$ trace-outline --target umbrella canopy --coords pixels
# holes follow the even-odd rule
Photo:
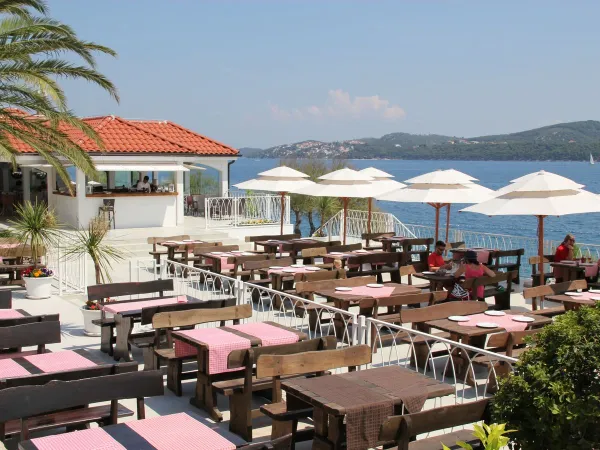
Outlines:
[[[96,186],[101,185],[101,183],[91,180],[90,182],[89,180],[87,184],[91,186]]]
[[[538,253],[540,257],[540,284],[544,285],[543,252],[544,217],[549,216],[558,216],[581,213],[600,212],[600,196],[581,189],[584,186],[564,177],[548,172],[540,171],[515,179],[512,183],[497,191],[495,197],[476,205],[465,208],[461,211],[478,213],[490,216],[505,215],[532,215],[538,217]]]
[[[372,167],[361,169],[360,173],[367,175],[373,178],[373,183],[376,183],[378,189],[385,189],[385,191],[391,191],[405,187],[406,185],[397,181],[390,179],[394,176],[379,169]],[[372,210],[373,197],[368,197],[368,210],[367,233],[371,234]]]
[[[266,191],[279,193],[281,197],[281,213],[280,234],[283,234],[283,229],[285,210],[285,195],[295,189],[311,186],[316,184],[308,179],[309,176],[297,170],[284,166],[280,166],[275,168],[258,174],[258,178],[249,180],[235,185],[238,189]]]
[[[477,179],[454,169],[439,170],[415,177],[406,181],[409,185],[405,188],[386,193],[377,197],[380,200],[402,202],[427,203],[435,208],[436,212],[435,239],[438,240],[439,234],[439,214],[442,207],[447,206],[446,239],[448,241],[450,212],[450,205],[456,203],[469,204],[482,202],[493,197],[494,191],[475,183]]]
[[[385,186],[378,187],[378,184],[374,182],[374,178],[357,171],[348,168],[344,168],[319,177],[320,182],[304,188],[300,188],[290,191],[292,192],[304,195],[323,197],[338,197],[342,199],[344,211],[343,226],[344,231],[343,236],[344,245],[346,243],[347,219],[348,202],[350,198],[361,198],[374,197],[388,190]]]

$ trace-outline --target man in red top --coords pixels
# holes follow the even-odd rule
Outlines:
[[[554,258],[554,262],[558,262],[566,260],[574,260],[574,253],[575,237],[571,234],[567,234],[561,245],[557,247]],[[557,282],[562,281],[563,277],[561,268],[555,267],[554,268],[553,272]]]
[[[443,258],[443,254],[445,250],[446,246],[445,242],[441,241],[437,241],[435,246],[435,250],[428,257],[428,266],[430,271],[436,271],[441,268],[444,269],[452,269],[452,263],[446,263]]]

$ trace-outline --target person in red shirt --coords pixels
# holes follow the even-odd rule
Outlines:
[[[441,241],[437,241],[435,246],[435,250],[428,257],[428,266],[430,271],[436,271],[441,268],[444,269],[452,269],[452,264],[445,261],[442,256],[446,248],[445,242]]]
[[[574,254],[575,236],[571,234],[567,234],[565,238],[561,244],[557,247],[554,258],[554,262],[558,262],[566,260],[574,260]],[[561,268],[555,267],[553,271],[556,282],[562,281],[563,277]]]

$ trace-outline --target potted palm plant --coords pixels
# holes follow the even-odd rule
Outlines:
[[[16,218],[8,221],[11,227],[8,231],[11,237],[16,238],[24,247],[29,245],[31,250],[31,256],[33,267],[23,272],[23,276],[28,298],[35,299],[45,299],[51,296],[53,272],[40,265],[40,259],[46,256],[46,249],[56,244],[59,236],[59,225],[55,213],[43,203],[32,203],[28,201],[16,207]]]
[[[94,266],[96,284],[100,284],[113,281],[110,274],[113,262],[118,262],[124,260],[123,253],[119,249],[104,242],[110,228],[108,222],[100,217],[96,217],[89,222],[87,229],[78,230],[75,235],[74,242],[68,249],[64,257],[68,258],[76,255],[87,254],[91,259]],[[88,302],[81,308],[84,320],[84,334],[91,336],[96,336],[100,335],[100,327],[92,323],[93,320],[100,319],[102,312],[97,302]]]

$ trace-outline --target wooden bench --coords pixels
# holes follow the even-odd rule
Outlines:
[[[523,290],[523,297],[527,300],[532,299],[532,310],[531,314],[537,314],[549,317],[553,317],[564,313],[565,309],[564,305],[551,308],[543,308],[545,296],[562,294],[568,291],[572,291],[580,289],[587,289],[588,286],[586,280],[574,280],[554,284],[534,287]],[[540,300],[540,309],[538,309],[538,297]]]
[[[215,248],[223,246],[222,242],[202,242],[204,243],[194,245],[191,249],[187,246],[185,253],[184,251],[179,251],[182,255],[182,256],[174,258],[174,261],[185,264],[192,262],[196,263],[201,261],[201,258],[194,256],[195,253],[217,251],[219,251]],[[196,268],[201,266],[199,265],[194,264]],[[187,254],[184,256],[186,252]]]
[[[30,431],[53,429],[63,427],[71,428],[86,426],[94,422],[103,425],[116,424],[118,417],[133,414],[129,409],[119,403],[119,400],[137,398],[137,419],[145,418],[144,397],[164,395],[162,375],[159,371],[135,372],[69,381],[51,381],[44,385],[9,388],[0,391],[0,437],[4,441],[5,435],[20,432],[20,440],[28,440]],[[88,404],[111,401],[109,405],[87,407]]]
[[[419,268],[427,266],[427,260],[430,253],[430,249],[434,242],[434,238],[407,238],[400,242],[400,248],[402,255],[401,265],[408,265],[417,264]],[[418,256],[416,262],[413,258],[413,256]],[[419,247],[421,248],[414,249],[414,247]]]
[[[362,254],[350,257],[347,261],[347,265],[348,269],[347,276],[350,277],[370,275],[377,275],[377,283],[383,283],[383,273],[389,273],[392,282],[400,283],[400,276],[399,269],[403,257],[401,253],[393,252],[378,252],[370,254]],[[370,265],[370,270],[364,267]]]
[[[287,402],[282,400],[281,385],[281,380],[289,377],[300,376],[322,376],[328,374],[332,370],[348,368],[349,371],[354,371],[357,367],[372,363],[372,354],[368,345],[358,345],[339,349],[330,349],[291,354],[261,354],[256,361],[256,375],[257,379],[270,378],[272,385],[271,397],[272,403],[261,406],[260,411],[273,420],[271,438],[276,439],[292,433],[292,447],[297,441],[311,439],[315,429],[303,430],[301,439],[298,435],[298,420],[312,417],[313,408],[289,409]]]
[[[248,441],[252,441],[252,419],[262,415],[259,409],[252,409],[252,393],[272,389],[273,385],[273,379],[257,376],[254,369],[256,362],[261,355],[271,355],[276,354],[281,355],[320,351],[335,348],[337,344],[335,337],[330,336],[326,337],[303,341],[292,344],[286,344],[253,348],[233,351],[228,355],[228,368],[243,368],[241,378],[230,379],[223,381],[212,382],[213,390],[229,398],[231,420],[228,428]]]
[[[157,294],[157,298],[163,297],[165,292],[174,290],[173,279],[161,279],[145,282],[129,282],[106,284],[87,286],[88,300],[96,301],[101,305],[105,304],[107,298],[111,298],[134,295]],[[103,310],[101,319],[93,320],[93,323],[101,328],[101,351],[113,356],[113,347],[115,340],[114,330],[116,325],[113,318],[107,319]]]
[[[158,250],[157,246],[163,242],[168,241],[181,241],[190,239],[190,235],[175,235],[177,236],[161,237],[147,237],[147,243],[152,245],[152,249],[149,253],[155,260],[157,265],[161,264],[160,263],[161,256],[169,254],[167,250]],[[185,250],[179,250],[175,252],[181,252]]]
[[[383,245],[375,246],[371,246],[369,241],[380,239],[386,237],[391,237],[395,234],[392,230],[391,232],[377,233],[361,233],[361,240],[365,242],[365,250],[383,250]]]
[[[490,252],[490,257],[491,263],[487,266],[495,272],[499,272],[504,269],[508,272],[516,272],[514,279],[517,284],[521,283],[519,274],[521,263],[521,259],[525,252],[524,248],[514,250],[497,250]],[[506,258],[514,258],[517,260],[505,262]]]
[[[175,354],[171,332],[175,329],[180,328],[193,327],[197,325],[215,322],[220,322],[223,327],[226,321],[232,320],[234,324],[238,324],[240,319],[250,318],[252,314],[252,306],[248,304],[212,309],[214,308],[200,309],[189,311],[163,312],[153,315],[152,322],[155,332],[154,352],[157,359],[156,368],[162,359],[167,362],[167,388],[178,396],[182,396],[182,380],[196,378],[198,373],[197,367],[194,371],[183,372],[183,363],[197,360],[197,354],[182,357]],[[166,331],[166,345],[162,345],[160,338],[161,334]]]
[[[439,352],[431,352],[430,346],[435,343],[437,338],[441,338],[450,339],[450,333],[442,332],[433,334],[430,327],[424,324],[428,321],[443,319],[453,315],[470,315],[484,312],[489,308],[485,302],[465,301],[458,301],[438,304],[421,308],[407,309],[400,310],[400,323],[405,324],[412,323],[412,328],[432,335],[433,337],[418,335],[401,335],[394,337],[399,339],[403,342],[413,347],[413,358],[411,358],[410,364],[420,369],[425,367],[430,358],[449,354],[446,349]]]
[[[303,264],[308,265],[316,265],[323,268],[330,268],[334,265],[330,263],[324,263],[323,258],[328,253],[326,247],[315,247],[301,250],[300,255],[301,259],[303,260]],[[321,263],[317,263],[317,259],[321,259]]]
[[[412,286],[413,284],[412,276],[419,272],[415,266],[416,265],[404,265],[399,268],[399,273],[400,277],[407,277],[407,284]],[[414,286],[422,289],[430,289],[432,285],[428,282],[421,283]]]
[[[249,444],[242,447],[237,447],[241,450],[289,450],[292,446],[292,437],[291,433],[287,435],[276,439],[268,441],[261,442],[253,444]]]
[[[275,265],[285,267],[294,264],[294,260],[290,257],[285,257],[275,260],[249,261],[244,262],[242,266],[243,270],[249,271],[249,278],[247,282],[261,287],[270,288],[272,285],[272,279],[270,276],[263,272],[263,270]],[[255,303],[261,303],[261,291],[258,289],[252,289],[251,294],[252,301]],[[256,276],[260,277],[256,280]]]
[[[30,354],[39,353],[37,354],[46,353],[46,345],[53,344],[61,342],[61,336],[60,323],[57,319],[52,321],[39,321],[9,326],[0,327],[0,354],[22,352],[22,348],[29,347],[36,347],[36,351],[29,351],[24,353]]]
[[[529,258],[528,262],[531,266],[532,287],[540,286],[540,278],[539,265],[542,260],[538,254]],[[554,274],[551,267],[544,268],[544,286],[549,278],[554,278]],[[543,260],[544,266],[548,265],[553,262],[554,262],[554,255],[544,255]]]
[[[257,246],[256,242],[259,242],[271,240],[280,240],[280,241],[296,239],[301,238],[301,234],[286,234],[282,235],[269,235],[247,236],[245,238],[245,242],[250,242],[254,244],[254,250],[257,250]]]
[[[484,276],[465,280],[462,286],[464,289],[471,290],[472,293],[476,293],[479,286],[484,286],[484,296],[476,299],[484,303],[487,297],[493,296],[495,301],[495,309],[502,310],[506,310],[511,309],[510,299],[512,291],[512,280],[517,276],[517,272],[497,272],[494,277]],[[499,288],[499,282],[506,282],[506,288]]]
[[[489,409],[491,405],[489,398],[476,401],[442,407],[423,411],[416,413],[389,417],[382,425],[378,439],[382,443],[397,442],[397,450],[441,450],[441,442],[452,449],[457,448],[456,441],[462,441],[474,446],[480,441],[473,435],[473,430],[465,429],[422,439],[416,440],[417,435],[428,433],[439,430],[443,430],[484,420],[489,423],[491,417]]]
[[[361,250],[363,248],[361,243],[355,243],[357,244],[336,245],[332,245],[325,247],[327,252],[327,253],[338,252],[344,253],[345,252],[352,252],[357,250]]]
[[[234,266],[231,276],[233,279],[238,277],[243,281],[250,281],[252,274],[252,270],[246,268],[246,263],[252,261],[271,261],[272,266],[276,264],[274,254],[259,254],[255,255],[242,255],[228,258],[228,263],[232,263]]]

